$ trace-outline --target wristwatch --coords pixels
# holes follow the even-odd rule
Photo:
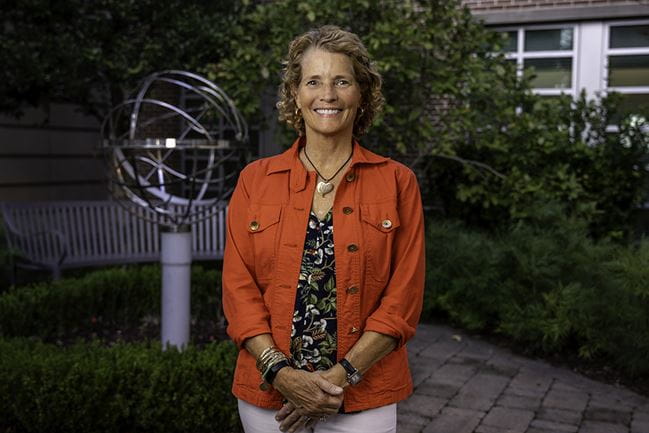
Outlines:
[[[343,358],[340,361],[340,363],[346,371],[347,375],[346,374],[347,382],[351,385],[355,385],[359,383],[362,379],[362,374],[347,360]]]

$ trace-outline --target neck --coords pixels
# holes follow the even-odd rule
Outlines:
[[[351,135],[342,139],[338,138],[320,137],[312,138],[307,135],[305,149],[308,154],[309,158],[317,167],[321,172],[326,171],[330,166],[334,166],[338,167],[342,162],[348,158],[352,150],[353,143]]]

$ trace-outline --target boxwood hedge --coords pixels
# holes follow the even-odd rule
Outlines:
[[[179,432],[221,432],[240,431],[235,399],[229,393],[237,349],[228,341],[190,346],[182,352],[174,350],[162,351],[158,340],[133,343],[110,343],[99,339],[67,345],[45,342],[55,341],[71,330],[88,325],[93,318],[101,317],[104,322],[124,326],[137,326],[142,317],[158,314],[160,273],[156,265],[103,270],[90,273],[80,278],[16,288],[0,296],[0,432]],[[193,318],[219,317],[220,277],[216,271],[206,271],[197,266],[192,275]]]

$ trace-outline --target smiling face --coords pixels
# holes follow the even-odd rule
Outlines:
[[[296,105],[300,109],[304,120],[307,139],[316,135],[324,136],[328,138],[339,136],[343,139],[352,135],[356,114],[361,101],[360,85],[356,82],[352,60],[348,56],[338,53],[333,53],[317,48],[312,48],[305,52],[301,64],[301,79],[295,92]]]

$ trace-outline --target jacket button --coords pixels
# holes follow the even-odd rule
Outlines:
[[[355,180],[355,174],[352,172],[351,172],[347,174],[345,178],[347,182],[351,182]]]
[[[358,289],[359,290],[357,286],[352,286],[348,287],[347,290],[346,290],[348,294],[354,294],[358,293]]]
[[[350,252],[354,252],[358,251],[358,246],[355,244],[350,244],[347,246],[347,250]]]
[[[388,229],[392,227],[392,222],[388,219],[382,221],[382,227],[386,229]]]
[[[350,329],[350,333],[353,334],[357,333],[359,330],[358,328],[354,327],[353,327]]]
[[[343,209],[343,213],[346,215],[348,215],[352,213],[353,213],[353,209],[350,207],[344,207]]]
[[[249,227],[251,231],[256,231],[258,230],[260,226],[258,222],[256,221],[252,221],[251,223],[250,221]]]

